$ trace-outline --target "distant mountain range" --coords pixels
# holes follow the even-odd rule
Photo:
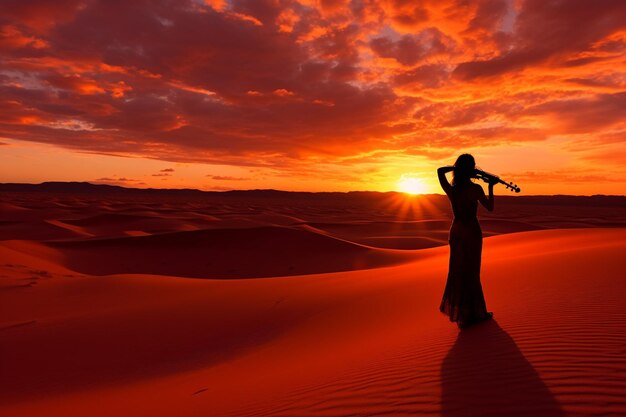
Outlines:
[[[43,192],[66,193],[140,193],[161,194],[159,195],[170,194],[217,195],[223,196],[228,195],[240,195],[266,197],[308,195],[367,194],[374,194],[378,195],[386,193],[363,191],[339,192],[304,192],[286,191],[271,189],[234,190],[226,191],[207,191],[190,188],[177,189],[159,188],[134,188],[105,184],[97,184],[86,182],[44,182],[39,184],[19,183],[0,183],[0,192]]]
[[[382,197],[401,193],[392,191],[388,192],[366,191],[334,192],[312,192],[286,191],[271,189],[236,190],[226,191],[206,191],[188,188],[181,189],[143,188],[133,188],[104,184],[95,184],[87,182],[44,182],[39,184],[15,183],[0,183],[0,192],[38,192],[61,193],[100,194],[127,194],[158,195],[162,196],[171,195],[210,196],[229,197],[278,198],[301,198],[306,197],[320,198],[345,197],[371,199],[378,199]],[[507,200],[512,199],[519,204],[581,205],[612,206],[626,207],[626,196],[609,196],[605,195],[579,196],[564,195],[516,196],[503,193],[496,196]],[[437,198],[444,196],[434,194],[427,196]]]

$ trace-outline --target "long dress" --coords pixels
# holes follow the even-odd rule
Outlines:
[[[482,232],[476,215],[477,209],[477,199],[471,197],[473,191],[467,186],[453,186],[448,195],[453,209],[454,217],[449,233],[450,256],[448,277],[440,307],[440,311],[449,316],[450,321],[455,322],[461,327],[491,317],[487,311],[480,278],[482,246]]]

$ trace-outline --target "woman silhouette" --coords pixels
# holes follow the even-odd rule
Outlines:
[[[480,275],[482,244],[482,232],[477,217],[477,202],[481,203],[487,210],[493,211],[494,205],[493,187],[496,183],[489,183],[489,197],[487,198],[481,186],[472,182],[475,171],[475,160],[471,154],[462,154],[458,158],[453,167],[447,166],[438,169],[438,177],[441,185],[450,200],[454,216],[449,235],[450,255],[448,276],[440,308],[441,312],[449,316],[450,320],[462,328],[492,317],[493,313],[487,311],[480,279]],[[445,173],[453,171],[453,178],[452,185],[448,182]]]

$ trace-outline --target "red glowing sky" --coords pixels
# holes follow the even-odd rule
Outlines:
[[[626,175],[626,3],[622,0],[431,0],[417,1],[395,0],[99,0],[3,0],[0,12],[0,131],[0,182],[33,182],[63,180],[107,182],[131,186],[188,187],[207,189],[277,188],[291,190],[394,190],[400,177],[420,179],[428,192],[437,192],[435,167],[452,163],[459,152],[473,152],[480,167],[519,183],[528,194],[623,194]]]

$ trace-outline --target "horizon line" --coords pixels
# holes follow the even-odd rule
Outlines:
[[[207,193],[249,192],[268,191],[274,192],[289,193],[326,194],[372,193],[385,194],[391,193],[402,194],[408,197],[431,196],[445,196],[445,193],[432,193],[412,194],[401,191],[393,190],[386,191],[370,190],[328,191],[318,191],[288,190],[269,188],[240,189],[218,190],[207,190],[195,188],[170,188],[148,187],[144,188],[121,185],[117,184],[83,181],[45,181],[40,183],[12,182],[0,182],[0,186],[39,186],[47,184],[80,184],[92,186],[101,186],[117,188],[125,190],[150,191],[185,191]],[[626,195],[614,194],[536,194],[522,195],[507,192],[497,195],[500,197],[568,197],[626,197]]]

